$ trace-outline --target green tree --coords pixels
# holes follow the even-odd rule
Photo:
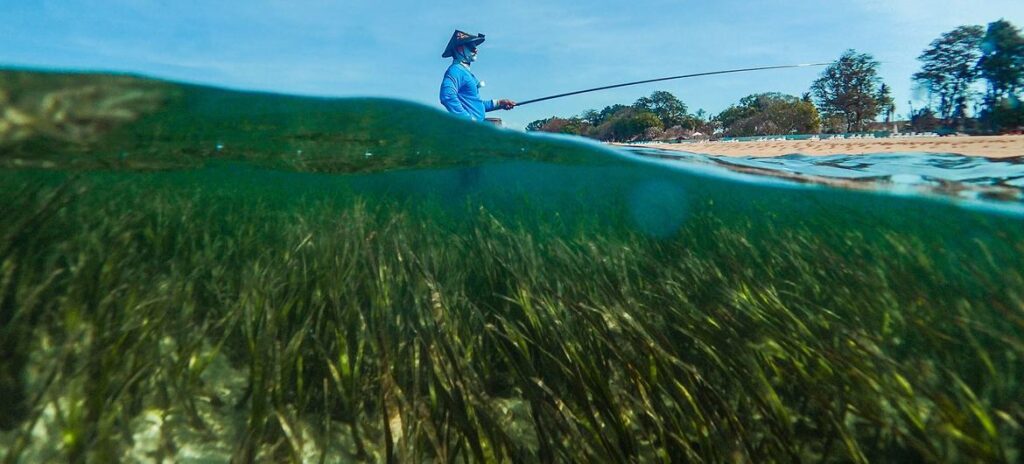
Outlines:
[[[577,117],[565,119],[555,117],[542,126],[540,130],[546,132],[579,135],[585,135],[589,132],[590,126],[588,122]]]
[[[989,108],[984,111],[982,117],[988,123],[990,127],[1000,130],[1018,130],[1024,127],[1024,104],[1014,95],[1008,98],[1002,98],[998,100]]]
[[[648,97],[640,97],[633,105],[634,108],[655,114],[661,122],[664,127],[670,127],[690,122],[686,105],[670,92],[664,91],[655,91]]]
[[[996,130],[1020,128],[1024,122],[1024,109],[1019,92],[1024,86],[1024,40],[1019,29],[1007,21],[999,20],[989,24],[981,43],[982,55],[977,64],[978,74],[986,80],[988,85],[983,109],[979,119],[985,121],[990,129]]]
[[[567,118],[551,117],[545,119],[537,120],[530,123],[526,126],[526,131],[537,131],[578,135],[588,135],[592,126],[586,121],[578,117]]]
[[[941,122],[931,108],[926,107],[912,114],[910,120],[912,130],[916,132],[925,132],[932,131],[939,128]]]
[[[733,136],[740,135],[747,135],[744,130],[740,129],[740,122],[748,119],[752,117],[757,113],[757,109],[751,106],[744,104],[744,100],[748,99],[754,95],[742,98],[739,105],[731,105],[717,116],[716,119],[720,124],[725,135]]]
[[[593,124],[598,125],[602,124],[607,121],[615,114],[623,110],[630,108],[629,106],[620,104],[615,104],[613,105],[607,106],[598,113],[598,118],[596,122],[593,122]]]
[[[892,115],[895,111],[895,106],[890,87],[883,83],[879,87],[878,99],[880,111],[881,111],[884,117],[884,121],[887,123],[891,122]]]
[[[541,119],[530,122],[526,127],[526,131],[539,131],[546,123],[555,118],[551,118]]]
[[[1024,39],[1021,35],[1020,30],[1007,21],[1000,20],[989,24],[981,43],[982,54],[977,64],[978,72],[988,83],[988,100],[990,105],[994,104],[998,99],[1015,95],[1017,91],[1024,87]]]
[[[820,129],[820,120],[817,109],[810,101],[802,100],[794,96],[773,92],[749,95],[741,99],[738,105],[732,105],[714,118],[720,123],[725,135],[736,136],[766,135],[800,133],[817,133]]]
[[[594,133],[600,140],[621,142],[631,140],[644,134],[650,128],[663,128],[663,124],[657,116],[651,112],[630,107],[624,107],[607,117],[603,123],[595,129]]]
[[[977,63],[981,55],[981,45],[984,29],[980,26],[959,26],[934,40],[930,45],[917,59],[922,62],[922,70],[913,75],[913,79],[933,97],[938,100],[938,113],[944,119],[957,120],[962,124],[971,95],[971,84],[976,80],[978,73]]]
[[[700,133],[705,136],[709,136],[714,133],[718,124],[714,117],[708,113],[703,109],[697,109],[699,110],[690,117],[694,124],[693,130]]]
[[[844,119],[846,132],[864,129],[865,125],[879,113],[880,107],[878,99],[880,78],[877,74],[878,62],[869,54],[857,53],[851,49],[843,53],[838,61],[828,66],[817,80],[812,84],[811,88],[820,112],[827,116],[839,116]]]
[[[601,114],[597,111],[593,109],[589,109],[580,114],[580,118],[586,121],[593,126],[596,126],[603,122]]]
[[[623,138],[626,140],[642,135],[650,128],[662,129],[664,126],[659,117],[654,113],[646,111],[638,111],[631,117],[620,119],[623,124],[625,137]]]

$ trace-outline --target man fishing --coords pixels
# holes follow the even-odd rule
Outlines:
[[[440,101],[449,112],[457,116],[475,121],[485,121],[485,113],[498,109],[510,110],[515,107],[516,103],[509,99],[489,100],[481,100],[479,94],[479,88],[484,86],[483,82],[478,80],[470,69],[471,63],[476,61],[478,46],[485,41],[484,34],[473,35],[456,29],[441,57],[453,57],[453,62],[448,68],[443,78],[440,90]]]

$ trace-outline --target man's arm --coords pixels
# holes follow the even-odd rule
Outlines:
[[[489,100],[484,102],[485,106],[485,111],[489,112],[494,110],[499,109],[509,110],[515,107],[516,103],[514,101],[506,99],[499,99],[497,100]]]
[[[442,104],[450,113],[459,117],[472,120],[473,119],[469,112],[466,111],[458,97],[458,89],[459,85],[454,76],[450,74],[446,74],[442,82],[440,93],[440,100]]]

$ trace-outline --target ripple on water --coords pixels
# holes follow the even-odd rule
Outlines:
[[[1008,158],[991,158],[946,154],[920,153],[886,153],[882,154],[813,156],[792,154],[776,157],[738,157],[718,156],[645,148],[641,149],[629,148],[628,152],[650,158],[669,160],[671,165],[684,169],[700,166],[704,172],[709,166],[725,172],[737,172],[763,179],[784,179],[795,182],[826,185],[834,187],[877,190],[904,195],[943,196],[1024,214],[1024,156]]]

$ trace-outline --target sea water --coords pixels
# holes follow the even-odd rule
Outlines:
[[[770,158],[720,158],[643,149],[621,150],[573,139],[519,134],[455,120],[433,109],[382,99],[333,100],[246,93],[115,76],[1,72],[0,224],[0,454],[15,461],[76,460],[187,461],[516,460],[1014,460],[1020,457],[1024,355],[1024,216],[1021,161],[920,154]]]

